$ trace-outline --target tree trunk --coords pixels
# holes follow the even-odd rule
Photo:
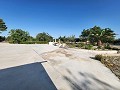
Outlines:
[[[99,46],[103,45],[102,44],[101,40],[98,40],[97,45]]]

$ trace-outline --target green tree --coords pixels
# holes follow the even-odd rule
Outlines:
[[[57,39],[60,39],[64,44],[67,40],[67,37],[65,36],[61,36]]]
[[[72,35],[67,37],[65,36],[61,36],[57,39],[60,39],[63,43],[70,42],[75,42],[75,38],[76,40],[75,35]]]
[[[75,42],[75,35],[70,35],[72,36],[68,36],[67,39],[69,42]]]
[[[0,33],[2,33],[2,31],[6,31],[7,28],[4,21],[1,19],[0,20]]]
[[[2,36],[0,36],[0,42],[5,41],[6,38]]]
[[[100,46],[102,45],[102,40],[101,42],[103,34],[103,30],[98,26],[94,26],[94,27],[89,29],[90,33],[89,32],[89,37],[88,38],[91,43],[97,42],[97,45]]]
[[[44,32],[42,33],[37,34],[36,39],[38,41],[43,41],[48,42],[53,40],[53,37],[51,36],[47,33]]]
[[[29,33],[20,29],[13,29],[11,30],[10,30],[9,34],[8,38],[9,36],[9,42],[14,43],[19,43],[17,44],[23,43],[29,40]]]
[[[90,33],[90,30],[88,29],[86,30],[84,29],[79,37],[82,42],[83,40],[83,42],[87,41]]]
[[[113,41],[114,41],[115,35],[117,35],[113,32],[115,31],[113,31],[109,28],[101,29],[100,27],[96,26],[94,26],[94,27],[86,30],[84,29],[81,36],[80,36],[82,39],[87,41],[88,40],[92,43],[97,42],[97,45],[100,46],[103,44],[101,43],[109,43]]]
[[[114,31],[109,28],[102,29],[103,33],[101,35],[101,41],[107,43],[108,42],[109,43],[113,43],[113,42],[115,39],[116,33],[115,35]]]
[[[30,36],[28,36],[28,41],[32,41],[30,42],[35,41],[37,40],[33,37],[31,36]]]

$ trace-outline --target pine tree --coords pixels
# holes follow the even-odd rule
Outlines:
[[[0,20],[0,33],[3,33],[1,32],[6,31],[7,28],[4,21],[1,19]]]

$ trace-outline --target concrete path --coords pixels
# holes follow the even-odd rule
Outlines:
[[[59,90],[119,90],[120,88],[120,82],[118,78],[107,68],[102,64],[99,61],[91,59],[90,57],[92,57],[97,53],[92,51],[87,50],[69,49],[59,49],[58,47],[46,45],[14,45],[4,44],[0,44],[0,71],[0,90],[11,90],[10,89],[7,88],[12,88],[9,86],[14,86],[13,89],[12,90],[25,90],[28,86],[29,87],[29,89],[33,80],[33,86],[35,86],[30,89],[27,90],[37,90],[47,90],[55,90],[56,88]],[[21,69],[19,69],[17,73],[16,71],[17,69],[13,69],[12,73],[7,67],[8,68],[12,68],[10,67],[16,68],[16,66],[22,67],[21,65],[27,66],[26,65],[26,64],[30,67],[25,68],[25,71]],[[15,88],[20,85],[20,81],[26,83],[22,85],[24,86],[20,86],[19,89]],[[10,81],[16,81],[18,82],[14,85],[14,83],[9,85]],[[38,62],[42,62],[47,61],[43,63],[36,63]],[[45,79],[44,75],[46,75],[47,79]],[[8,80],[8,83],[3,81]],[[35,70],[35,73],[31,72]],[[8,72],[6,74],[6,76],[4,72]],[[4,89],[5,85],[7,89]],[[13,78],[18,75],[15,79]],[[13,73],[14,71],[15,70],[16,73]],[[41,76],[42,78],[42,83],[41,80]],[[38,81],[36,83],[35,79],[36,80]],[[18,79],[23,78],[20,80]]]

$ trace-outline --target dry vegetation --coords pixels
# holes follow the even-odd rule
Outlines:
[[[99,60],[107,67],[120,79],[120,55],[118,54],[114,55],[97,55],[94,57],[98,60]]]

